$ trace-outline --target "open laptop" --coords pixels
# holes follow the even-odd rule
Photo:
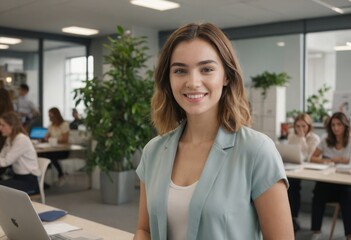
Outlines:
[[[0,185],[0,224],[4,232],[8,239],[15,239],[19,240],[30,239],[44,240],[61,239],[66,239],[70,240],[75,239],[103,239],[101,238],[87,238],[89,237],[83,238],[79,234],[75,234],[75,237],[69,237],[68,233],[57,234],[55,235],[49,236],[44,227],[40,219],[33,206],[29,197],[25,192],[14,189]],[[82,230],[78,230],[76,233],[80,232]],[[81,233],[85,236],[87,233]]]
[[[31,127],[30,133],[29,135],[30,139],[37,140],[43,140],[45,137],[48,131],[48,129],[43,127],[33,127],[32,129]]]
[[[285,170],[291,170],[300,169],[302,166],[304,159],[299,145],[291,144],[282,144],[278,143],[277,142],[276,147],[282,158],[284,164]]]

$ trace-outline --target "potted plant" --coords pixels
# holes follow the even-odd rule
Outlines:
[[[325,97],[325,95],[331,88],[330,86],[326,86],[324,83],[323,86],[317,90],[317,93],[312,95],[307,98],[307,112],[310,116],[314,122],[323,122],[324,118],[324,117],[328,116],[328,111],[324,105],[330,101]]]
[[[253,86],[255,88],[262,88],[262,94],[264,100],[266,97],[267,91],[270,87],[275,86],[287,86],[285,85],[289,82],[290,76],[286,73],[285,72],[279,73],[271,73],[267,71],[265,71],[261,74],[256,75],[258,76],[251,77]]]
[[[117,204],[129,201],[131,192],[134,188],[135,167],[133,163],[133,154],[138,150],[142,148],[153,135],[153,129],[149,119],[150,107],[150,102],[153,91],[152,71],[148,70],[142,77],[139,71],[145,68],[145,62],[150,58],[146,53],[146,37],[134,37],[118,25],[116,37],[108,37],[109,43],[104,45],[109,51],[109,54],[104,57],[105,63],[110,65],[110,69],[105,74],[106,80],[95,78],[91,80],[86,80],[84,87],[74,90],[75,93],[74,98],[77,105],[82,102],[85,107],[85,115],[84,122],[86,126],[91,132],[92,138],[96,144],[88,153],[88,160],[87,164],[88,170],[92,171],[95,167],[99,167],[101,171],[100,180],[100,187],[102,195],[102,200],[106,203]],[[128,182],[132,186],[128,188],[125,186]],[[127,189],[124,196],[121,189]],[[106,189],[111,186],[113,189]]]

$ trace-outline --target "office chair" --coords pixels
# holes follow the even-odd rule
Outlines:
[[[45,203],[45,199],[44,184],[45,174],[47,170],[48,166],[51,162],[50,159],[46,158],[38,157],[38,160],[39,168],[41,172],[41,176],[38,177],[39,191],[39,193],[38,194],[30,195],[31,200],[41,198],[41,201],[44,205]]]
[[[333,236],[334,231],[336,222],[339,214],[340,208],[340,204],[337,202],[330,202],[326,204],[328,205],[326,206],[334,207],[334,210],[332,222],[331,229],[329,237],[329,240],[331,240]]]

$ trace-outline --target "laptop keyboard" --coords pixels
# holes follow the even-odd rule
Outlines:
[[[59,234],[54,234],[56,235],[51,235],[50,238],[52,240],[71,240],[72,238],[65,237]]]

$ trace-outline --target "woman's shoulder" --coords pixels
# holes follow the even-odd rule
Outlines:
[[[14,139],[14,142],[18,142],[22,144],[23,143],[31,143],[31,141],[29,137],[25,134],[23,133],[19,133],[19,135],[18,133]]]

